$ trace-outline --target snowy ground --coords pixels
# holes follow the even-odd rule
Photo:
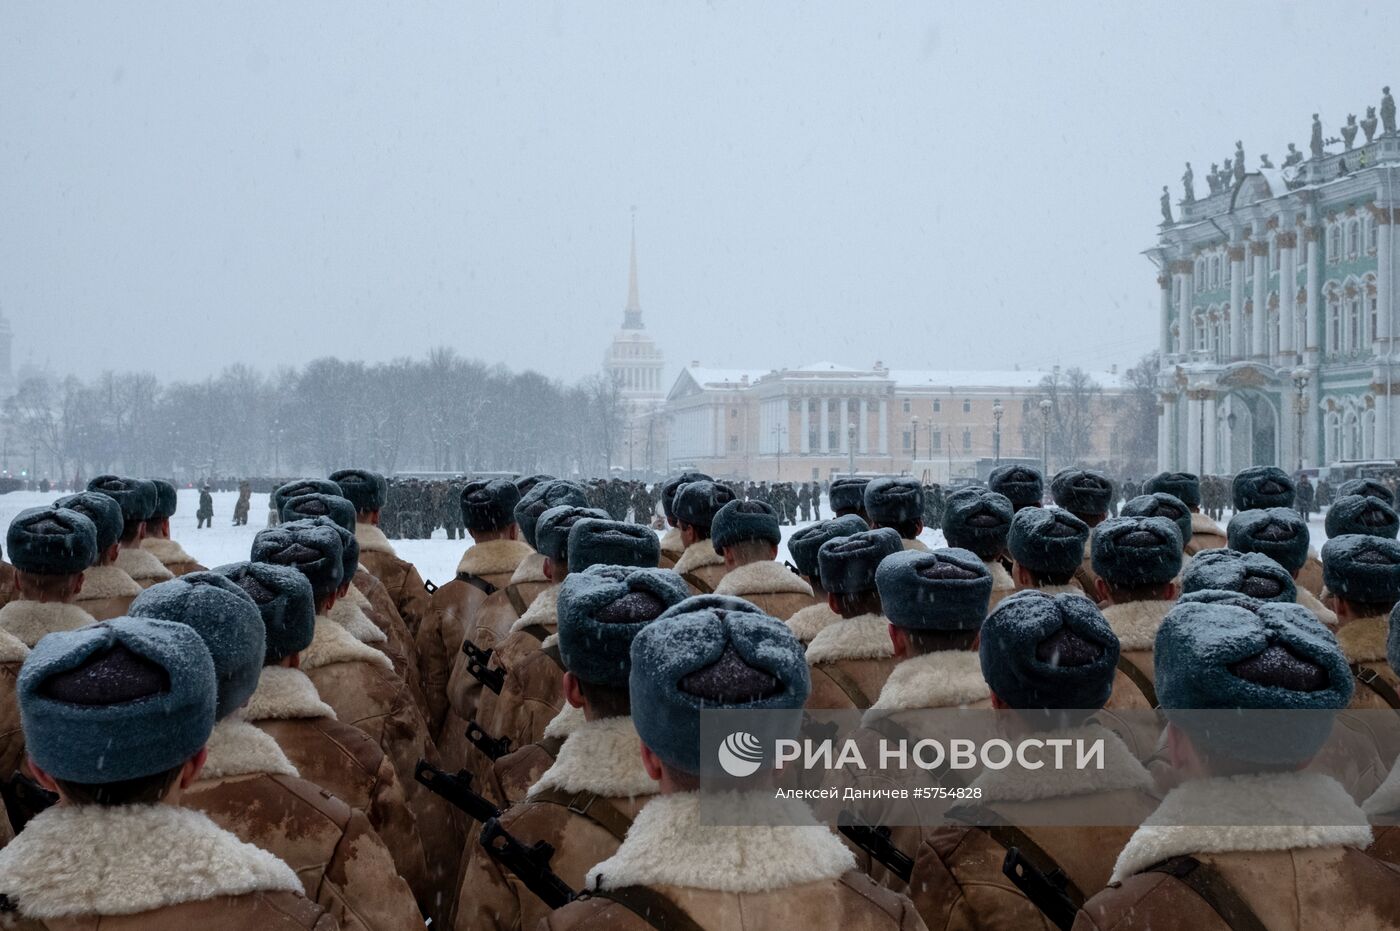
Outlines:
[[[203,565],[214,566],[247,559],[255,533],[267,525],[268,494],[253,494],[248,524],[239,528],[231,525],[236,492],[215,492],[213,528],[196,529],[197,489],[181,489],[179,493],[179,508],[172,521],[172,535]],[[440,584],[452,578],[462,554],[470,541],[447,540],[444,531],[439,529],[431,540],[393,540],[399,555],[415,564],[424,578]],[[12,518],[23,509],[51,504],[61,494],[32,492],[15,492],[0,496],[0,526],[7,527]],[[1313,545],[1319,548],[1326,539],[1322,518],[1318,515],[1310,523]],[[926,530],[920,539],[932,548],[944,544],[941,531]],[[784,526],[780,560],[788,559],[786,541],[797,528]]]

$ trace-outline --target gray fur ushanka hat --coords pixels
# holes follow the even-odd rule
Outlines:
[[[387,482],[383,474],[361,469],[350,468],[336,471],[329,476],[329,480],[339,486],[341,496],[350,501],[357,512],[364,513],[382,509],[387,499]]]
[[[1292,507],[1295,501],[1295,486],[1288,474],[1278,467],[1270,466],[1255,466],[1243,470],[1236,475],[1232,484],[1232,495],[1235,512],[1263,509]]]
[[[1197,553],[1182,574],[1182,595],[1211,590],[1235,592],[1263,601],[1290,603],[1296,602],[1296,585],[1290,573],[1272,559],[1260,553],[1243,553],[1229,549],[1213,549]]]
[[[120,505],[108,495],[94,492],[83,492],[59,498],[54,504],[55,508],[73,510],[88,518],[94,526],[99,556],[120,540],[123,529],[123,520]]]
[[[1181,537],[1175,523],[1162,517],[1121,517],[1106,519],[1094,529],[1091,543],[1092,563],[1095,573],[1110,584],[1134,587],[1164,585],[1174,579],[1180,571],[1183,560]]]
[[[644,525],[601,518],[583,518],[571,524],[567,536],[567,560],[571,573],[599,565],[646,568],[655,568],[658,564],[660,552],[659,539],[654,531]]]
[[[70,576],[82,572],[97,561],[97,529],[87,516],[77,511],[60,508],[30,508],[21,512],[12,521],[7,531],[5,547],[15,568],[26,573]]]
[[[777,546],[781,540],[781,533],[777,514],[772,506],[764,502],[752,500],[748,501],[732,500],[725,504],[715,515],[711,524],[711,541],[716,552],[722,554],[725,547],[748,541],[765,541]]]
[[[948,546],[970,550],[985,560],[996,558],[1004,550],[1014,512],[1011,502],[1003,496],[982,488],[970,487],[958,490],[946,497],[942,521],[942,529]]]
[[[1193,534],[1193,526],[1192,515],[1185,502],[1171,494],[1164,492],[1157,492],[1136,497],[1125,503],[1120,512],[1121,516],[1144,517],[1163,517],[1175,523],[1182,538],[1183,546],[1190,541]]]
[[[1285,506],[1239,512],[1232,517],[1226,529],[1229,548],[1243,552],[1258,552],[1270,557],[1291,573],[1297,573],[1307,561],[1310,539],[1307,525],[1296,511]]]
[[[1325,532],[1330,539],[1351,534],[1370,535],[1395,539],[1400,531],[1400,520],[1392,506],[1379,497],[1355,494],[1339,497],[1328,507],[1325,519]]]
[[[1044,479],[1039,470],[1027,466],[1015,464],[1005,464],[992,470],[987,481],[989,490],[1002,495],[1011,502],[1014,510],[1019,511],[1025,508],[1041,506],[1044,494]]]
[[[993,583],[989,570],[977,555],[967,550],[945,548],[928,551],[905,550],[889,555],[879,563],[875,576],[884,615],[894,626],[916,630],[967,631],[978,629],[986,616]]]
[[[1112,692],[1120,650],[1119,640],[1099,610],[1087,597],[1075,594],[1052,595],[1036,590],[1025,590],[1005,598],[982,624],[979,640],[979,654],[983,676],[992,692],[1014,709],[1098,709],[1104,706]]]
[[[870,529],[864,520],[853,513],[839,517],[815,522],[798,529],[788,539],[788,551],[797,570],[802,576],[815,577],[819,576],[818,552],[822,544],[833,538],[853,535]]]
[[[1072,573],[1082,564],[1085,548],[1090,536],[1090,530],[1084,522],[1066,510],[1035,507],[1028,507],[1017,511],[1010,524],[1006,547],[1015,563],[1038,575],[1062,575]]]
[[[230,579],[252,598],[261,616],[265,635],[264,665],[274,664],[309,647],[314,637],[315,617],[314,595],[310,583],[302,573],[290,567],[264,562],[240,562],[217,567],[214,571]]]
[[[863,495],[865,513],[871,522],[885,526],[923,520],[924,491],[919,480],[911,476],[887,476],[872,480],[865,487]]]
[[[828,540],[818,549],[818,559],[822,588],[829,593],[851,595],[876,590],[876,570],[880,563],[890,555],[903,551],[903,543],[897,532],[890,528],[882,528]]]
[[[564,667],[584,682],[614,687],[628,687],[631,665],[631,644],[638,633],[666,610],[684,600],[690,594],[684,580],[673,571],[651,568],[637,568],[598,564],[580,572],[572,572],[561,585],[558,603],[558,641]]]

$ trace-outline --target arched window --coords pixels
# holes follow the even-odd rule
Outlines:
[[[1341,443],[1341,424],[1340,417],[1337,412],[1333,411],[1327,413],[1325,420],[1324,455],[1328,463],[1336,462],[1340,457]]]
[[[1221,280],[1221,261],[1218,255],[1211,258],[1211,287],[1216,287],[1220,286]]]
[[[1347,257],[1351,259],[1356,258],[1359,252],[1360,244],[1360,220],[1352,220],[1347,227]]]
[[[1202,311],[1198,310],[1193,314],[1193,336],[1192,351],[1203,352],[1208,348],[1207,339],[1208,339],[1205,315]]]
[[[1327,241],[1327,261],[1332,262],[1338,261],[1341,256],[1341,230],[1335,225],[1329,226]]]
[[[1378,237],[1378,225],[1373,218],[1368,218],[1366,222],[1366,235],[1367,249],[1368,253],[1373,255],[1377,253]]]

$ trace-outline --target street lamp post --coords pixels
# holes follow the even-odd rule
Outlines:
[[[1297,468],[1300,473],[1303,469],[1304,455],[1304,441],[1306,406],[1306,398],[1305,394],[1309,379],[1309,373],[1304,369],[1299,368],[1293,374],[1292,379],[1296,394],[1295,398],[1296,430],[1295,436],[1297,455]]]
[[[995,399],[992,409],[995,424],[994,433],[994,464],[999,466],[1001,453],[1001,421],[1004,414],[1004,409],[1000,399]]]
[[[781,482],[781,458],[783,450],[784,441],[787,431],[784,425],[779,424],[774,426],[770,432],[775,438],[776,461],[777,471],[775,478],[775,482]]]
[[[1042,469],[1044,475],[1049,476],[1048,457],[1048,449],[1051,413],[1054,404],[1048,399],[1042,399],[1039,405],[1042,416],[1043,424]]]
[[[912,475],[916,473],[917,455],[920,421],[916,413],[912,418],[912,453],[910,474]]]
[[[850,423],[847,430],[849,465],[849,474],[854,475],[855,471],[855,447],[857,432],[857,428],[854,423]]]

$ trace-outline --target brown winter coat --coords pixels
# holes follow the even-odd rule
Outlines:
[[[147,536],[141,543],[142,548],[153,555],[176,577],[199,571],[205,571],[205,567],[188,554],[178,542],[170,538]]]
[[[1365,801],[1362,807],[1373,823],[1373,842],[1367,852],[1374,857],[1400,866],[1400,766],[1392,769],[1385,780],[1373,795]]]
[[[1151,777],[1117,736],[1097,725],[1055,735],[1105,739],[1105,768],[1088,774],[1070,771],[985,771],[970,784],[982,790],[981,801],[966,803],[979,811],[975,817],[989,827],[942,824],[918,829],[902,828],[900,834],[920,833],[919,845],[909,852],[914,864],[909,884],[885,873],[889,887],[909,895],[928,927],[961,931],[1036,929],[1052,931],[1055,927],[1002,872],[1009,845],[1014,846],[1045,874],[1059,868],[1081,894],[1090,896],[1106,884],[1118,853],[1133,831],[1133,826],[1073,827],[1045,825],[1044,821],[1061,820],[1067,824],[1108,807],[1117,821],[1145,818],[1156,806]],[[1058,793],[1053,783],[1058,780],[1063,785]]]
[[[111,808],[60,805],[40,814],[0,854],[0,890],[15,911],[0,915],[0,927],[36,931],[312,931],[338,931],[336,919],[303,895],[300,881],[290,867],[271,854],[238,839],[198,812],[172,805]]]
[[[1296,578],[1297,586],[1301,589],[1305,589],[1313,595],[1318,597],[1322,595],[1324,584],[1322,563],[1316,551],[1309,547],[1307,559]]]
[[[1092,566],[1092,531],[1090,537],[1086,540],[1084,548],[1084,555],[1079,568],[1075,570],[1074,579],[1080,586],[1092,599],[1097,597],[1097,591],[1096,582],[1098,577]]]
[[[396,676],[386,655],[360,642],[325,615],[317,615],[312,645],[301,654],[301,667],[315,685],[322,700],[335,710],[337,719],[360,729],[376,741],[393,765],[417,825],[429,871],[428,885],[434,892],[435,907],[432,912],[438,922],[444,922],[450,914],[460,844],[456,836],[456,815],[447,803],[417,783],[414,774],[420,758],[437,764],[439,760],[425,721],[406,684]]]
[[[499,807],[506,808],[524,799],[528,791],[554,763],[564,742],[585,721],[582,710],[565,703],[556,717],[547,724],[540,740],[513,750],[493,763],[480,785],[479,791]]]
[[[209,758],[198,781],[184,791],[181,805],[208,815],[215,823],[241,839],[277,856],[297,873],[307,896],[323,906],[346,931],[411,928],[422,920],[411,890],[397,872],[392,858],[363,814],[300,776],[272,737],[238,719],[227,719],[216,726],[208,744]]]
[[[0,779],[8,779],[24,762],[24,739],[16,692],[19,671],[29,651],[28,647],[16,637],[0,629]]]
[[[1192,857],[1222,880],[1269,931],[1309,931],[1326,927],[1379,931],[1400,928],[1400,868],[1368,857],[1362,851],[1372,840],[1362,812],[1336,782],[1317,775],[1294,773],[1195,780],[1172,790],[1149,820],[1135,833],[1117,859],[1111,886],[1089,899],[1073,926],[1078,931],[1145,929],[1159,931],[1224,931],[1229,927],[1209,902],[1179,878],[1150,868],[1178,857]],[[1236,813],[1247,810],[1307,811],[1314,826],[1253,826],[1230,824]],[[1199,825],[1217,810],[1227,828]]]
[[[686,548],[672,568],[685,579],[693,594],[706,594],[713,593],[727,571],[724,562],[723,556],[715,552],[712,539],[700,540]]]
[[[523,802],[512,807],[500,818],[502,826],[527,846],[543,840],[556,849],[549,866],[572,889],[582,889],[587,870],[615,853],[632,819],[657,789],[640,762],[640,741],[628,716],[583,723],[562,745],[557,759],[542,775]],[[499,866],[479,844],[473,844],[458,900],[457,931],[495,931],[499,929],[534,928],[550,910],[513,875]]]
[[[997,559],[983,561],[991,575],[993,583],[988,606],[988,613],[994,610],[1001,600],[1016,592],[1016,587],[1014,581],[1004,565]]]
[[[715,587],[715,594],[739,597],[753,604],[775,619],[786,620],[799,611],[816,603],[810,585],[784,564],[773,561],[762,561],[739,566],[725,575]]]
[[[1110,709],[1149,710],[1158,706],[1154,687],[1150,694],[1145,691],[1140,679],[1151,687],[1155,677],[1153,651],[1157,632],[1167,613],[1176,605],[1173,601],[1141,601],[1112,605],[1102,608],[1102,613],[1119,640],[1120,646],[1119,670],[1115,676],[1113,692],[1106,706]],[[1136,675],[1131,675],[1123,670],[1130,664]]]
[[[406,682],[421,711],[426,715],[427,706],[422,690],[415,649],[411,638],[396,614],[387,615],[375,609],[371,602],[356,585],[352,585],[344,598],[338,599],[329,616],[350,630],[359,639],[384,653],[390,660],[396,674]],[[364,574],[373,582],[373,577],[362,571],[356,575]]]
[[[907,898],[879,887],[855,869],[854,857],[831,832],[821,827],[759,827],[713,826],[704,823],[697,793],[684,793],[655,797],[640,811],[626,839],[613,856],[590,869],[585,886],[597,894],[549,914],[539,928],[557,931],[589,928],[646,931],[653,927],[628,908],[605,897],[608,890],[641,887],[666,898],[706,931],[765,931],[778,928],[838,928],[842,931],[922,931],[926,927]]]
[[[276,740],[301,777],[340,798],[353,808],[363,812],[393,858],[398,874],[403,877],[423,905],[429,901],[426,862],[412,811],[407,807],[403,789],[391,761],[375,741],[356,727],[337,721],[334,710],[321,701],[311,680],[298,669],[268,667],[263,670],[258,687],[243,712],[243,719]]]
[[[453,666],[462,655],[463,640],[469,638],[483,651],[495,645],[495,631],[477,626],[477,615],[489,596],[507,585],[520,563],[532,550],[521,541],[502,539],[475,544],[466,551],[458,565],[456,577],[433,592],[429,609],[416,637],[416,645],[429,712],[429,718],[435,733],[439,732],[448,709],[447,686]]]
[[[1370,712],[1358,722],[1372,735],[1382,763],[1388,770],[1400,755],[1400,711],[1390,703],[1400,697],[1400,678],[1387,662],[1387,643],[1389,617],[1382,615],[1377,617],[1360,618],[1348,622],[1336,631],[1337,640],[1353,671],[1355,682],[1350,708]]]
[[[485,651],[488,643],[492,649],[508,636],[513,625],[543,591],[552,585],[543,573],[544,557],[532,552],[519,563],[506,586],[487,597],[472,617],[473,641]],[[479,754],[464,738],[467,722],[478,718],[478,710],[483,688],[480,681],[469,672],[469,663],[453,659],[446,689],[447,707],[439,732],[442,742],[439,749],[447,766],[454,770],[470,765]]]
[[[0,607],[17,596],[15,575],[16,571],[13,565],[0,559]]]
[[[1193,556],[1201,551],[1228,548],[1228,541],[1225,531],[1214,521],[1206,515],[1198,512],[1192,512],[1191,518],[1192,524],[1192,538],[1185,543],[1184,550],[1185,555]]]
[[[794,635],[804,646],[808,644],[825,628],[843,620],[839,614],[831,610],[824,596],[822,601],[801,609],[785,620]]]
[[[659,568],[673,568],[683,553],[685,548],[681,538],[680,530],[676,527],[669,527],[660,538],[660,547]]]
[[[107,620],[126,615],[131,602],[144,589],[116,565],[91,566],[84,572],[82,587],[73,603],[98,621]]]
[[[173,573],[150,551],[139,546],[122,545],[119,549],[114,565],[128,575],[143,589],[162,582],[169,581],[174,578]]]
[[[429,604],[429,594],[417,569],[410,563],[398,557],[388,539],[378,527],[365,521],[356,521],[355,534],[360,547],[360,562],[366,569],[383,583],[407,627],[410,634],[416,635]]]
[[[814,709],[867,709],[874,703],[896,663],[888,629],[888,621],[881,615],[867,614],[837,622],[822,629],[807,646],[806,655],[811,674],[811,687],[806,707]]]

